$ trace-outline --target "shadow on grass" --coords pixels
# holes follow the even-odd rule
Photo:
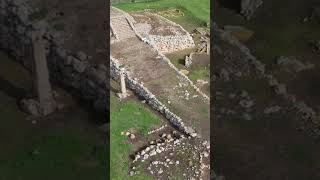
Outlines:
[[[1,76],[0,78],[0,82],[1,86],[0,87],[0,91],[2,91],[8,95],[9,96],[18,100],[22,99],[27,93],[27,91],[26,90],[22,88],[16,87],[11,83],[7,80],[2,78]]]

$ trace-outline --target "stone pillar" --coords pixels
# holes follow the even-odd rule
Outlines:
[[[32,72],[33,76],[34,88],[34,92],[38,102],[39,102],[39,113],[42,115],[46,115],[54,111],[54,107],[55,107],[52,95],[52,91],[51,86],[49,80],[49,73],[47,65],[46,55],[45,48],[45,43],[42,37],[42,33],[38,31],[33,31],[32,33],[33,55]]]
[[[119,98],[120,98],[122,99],[127,97],[128,95],[126,88],[125,80],[125,76],[124,69],[121,69],[120,72],[120,79],[121,93],[118,93]]]
[[[127,94],[126,90],[125,79],[124,71],[122,68],[120,75],[121,90],[122,95],[125,97]]]

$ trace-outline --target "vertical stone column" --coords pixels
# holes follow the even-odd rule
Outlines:
[[[34,87],[34,91],[36,96],[39,103],[39,113],[42,115],[46,115],[54,111],[54,107],[55,107],[53,99],[52,94],[51,86],[49,80],[49,73],[47,65],[46,55],[45,48],[45,43],[42,37],[42,33],[38,31],[32,31],[33,56],[32,71],[33,75]]]
[[[127,97],[127,93],[125,81],[125,76],[124,71],[122,68],[120,74],[120,78],[121,92],[121,98],[123,98]]]

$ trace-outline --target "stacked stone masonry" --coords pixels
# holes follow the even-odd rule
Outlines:
[[[182,121],[182,119],[173,113],[163,104],[145,87],[140,83],[130,76],[130,72],[126,71],[124,71],[126,83],[128,87],[141,97],[143,97],[148,103],[152,108],[161,113],[176,127],[181,131],[187,134],[187,135],[196,136],[195,131],[191,128],[186,126]],[[120,70],[121,65],[118,60],[112,57],[109,58],[111,58],[110,65],[110,74],[113,79],[117,79],[120,75],[121,69]]]
[[[125,12],[121,10],[118,11],[121,11],[125,16],[127,21],[131,27],[137,37],[143,42],[151,46],[153,50],[157,52],[158,56],[162,58],[161,59],[167,62],[170,67],[176,71],[179,75],[181,77],[187,81],[199,94],[201,94],[205,101],[210,101],[210,97],[201,91],[187,76],[180,71],[179,70],[175,65],[171,63],[170,59],[169,59],[158,49],[156,44],[154,44],[154,42],[147,37],[143,37],[141,33],[142,32],[138,32],[134,25],[135,22],[132,17]],[[181,29],[183,29],[180,25]],[[167,21],[169,21],[168,19]],[[187,31],[186,33],[188,33]],[[193,43],[193,40],[192,41]]]
[[[293,105],[291,106],[296,109],[301,116],[302,125],[307,133],[311,136],[316,138],[320,136],[320,128],[318,116],[316,112],[302,100],[298,101],[295,95],[288,93],[286,84],[281,83],[277,80],[275,76],[265,71],[265,65],[254,56],[253,56],[248,48],[239,41],[233,37],[230,33],[226,32],[221,29],[216,28],[214,31],[215,34],[225,41],[238,48],[245,56],[244,60],[253,66],[261,77],[267,80],[268,84],[274,90],[277,95],[281,96]]]
[[[42,20],[33,21],[28,18],[34,10],[29,5],[28,0],[0,0],[0,49],[7,51],[18,61],[23,64],[26,68],[31,69],[32,56],[32,49],[31,32],[35,30],[43,32],[47,50],[46,53],[51,80],[55,80],[68,87],[71,87],[85,99],[94,104],[95,108],[107,112],[107,94],[106,90],[107,86],[107,74],[109,70],[105,64],[100,64],[96,65],[89,63],[88,58],[89,56],[80,51],[78,52],[72,52],[63,47],[63,38],[61,33],[56,31],[49,27],[48,23]]]

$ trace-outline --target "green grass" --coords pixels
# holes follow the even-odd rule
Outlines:
[[[34,180],[41,179],[54,180],[58,179],[63,180],[71,179],[84,180],[92,179],[99,180],[104,180],[108,177],[106,171],[108,162],[107,155],[108,153],[107,148],[103,143],[99,141],[99,134],[91,131],[84,133],[82,123],[89,117],[72,115],[76,119],[63,119],[63,126],[56,127],[55,124],[56,119],[49,119],[53,122],[39,122],[35,125],[26,119],[27,115],[20,110],[17,104],[17,99],[7,94],[15,90],[0,86],[0,119],[1,123],[0,130],[0,180]],[[0,68],[0,79],[6,80],[13,86],[17,88],[29,89],[31,85],[29,74],[5,55],[0,52],[0,67],[5,66],[8,70]],[[45,126],[40,125],[43,123]]]
[[[107,150],[106,146],[98,144],[95,136],[89,133],[85,135],[75,126],[70,124],[60,129],[49,128],[44,132],[36,128],[35,130],[30,122],[26,120],[26,114],[20,112],[14,99],[9,98],[5,94],[1,93],[1,102],[0,111],[2,127],[0,128],[1,132],[0,157],[0,167],[1,171],[0,178],[2,180],[10,179],[11,180],[46,179],[50,180],[59,179],[74,179],[83,180],[92,179],[103,180],[108,176],[105,172],[107,161]],[[96,146],[96,154],[91,153]],[[92,166],[85,164],[93,162]]]
[[[80,134],[76,133],[65,132],[61,134],[52,134],[30,138],[25,140],[30,142],[29,148],[24,148],[19,152],[11,155],[1,160],[0,167],[2,171],[0,179],[12,179],[10,180],[20,179],[80,179],[84,180],[91,179],[99,179],[103,180],[107,177],[106,170],[106,154],[107,152],[104,147],[99,147],[97,150],[97,157],[99,157],[99,161],[93,163],[95,165],[85,165],[86,159],[90,157],[90,153],[94,145],[94,139],[85,139],[79,138]]]
[[[319,166],[319,163],[314,159],[313,159],[312,155],[309,154],[309,147],[305,147],[304,145],[298,144],[293,144],[288,147],[287,146],[288,159],[289,159],[304,166],[312,168],[312,167]]]
[[[253,31],[254,31],[254,36],[248,43],[249,48],[253,50],[254,54],[260,58],[268,64],[273,62],[274,57],[282,55],[287,56],[291,55],[296,56],[302,55],[310,52],[310,48],[308,46],[308,41],[318,39],[320,32],[320,24],[313,22],[301,23],[301,18],[309,14],[308,9],[308,3],[298,0],[285,0],[281,1],[271,0],[265,2],[263,6],[259,8],[256,14],[256,17],[249,21],[244,21],[240,15],[229,9],[218,7],[215,12],[216,14],[216,22],[220,25],[239,25],[244,26]]]
[[[200,69],[192,71],[190,75],[188,75],[191,80],[195,82],[199,79],[203,79],[207,77],[209,77],[210,73],[210,69]]]
[[[210,21],[210,1],[208,0],[157,0],[155,1],[148,1],[132,3],[120,3],[115,5],[115,7],[117,7],[123,10],[128,11],[139,11],[147,9],[151,9],[156,10],[158,11],[163,10],[170,8],[176,8],[182,10],[185,15],[181,17],[174,17],[168,19],[172,20],[186,28],[188,30],[192,30],[191,27],[195,28],[196,27],[203,26],[206,22],[209,23]]]
[[[131,145],[127,143],[127,137],[120,134],[132,128],[133,128],[140,134],[146,134],[150,127],[155,125],[160,124],[160,119],[150,111],[137,102],[131,100],[124,102],[119,102],[118,98],[111,94],[111,102],[110,109],[111,107],[110,118],[110,128],[111,130],[110,135],[111,139],[110,142],[111,150],[110,155],[111,159],[110,163],[111,171],[111,179],[115,180],[132,179],[142,180],[147,179],[151,179],[153,178],[143,173],[143,169],[140,174],[132,177],[128,177],[129,167],[129,154],[131,153],[132,147]]]

